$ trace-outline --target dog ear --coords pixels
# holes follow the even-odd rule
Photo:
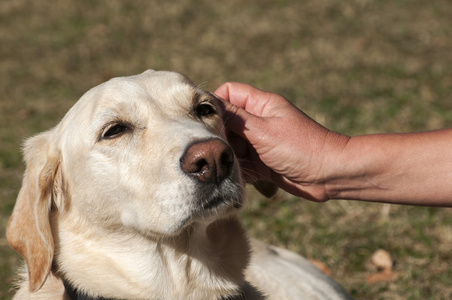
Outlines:
[[[13,212],[8,224],[6,236],[10,245],[14,249],[25,258],[28,268],[30,291],[34,292],[40,289],[46,280],[51,268],[54,250],[54,245],[49,219],[53,194],[53,188],[55,177],[59,168],[59,160],[58,155],[52,155],[50,144],[51,131],[47,131],[26,141],[24,149],[26,168],[21,189],[18,196]]]
[[[278,187],[274,184],[266,181],[260,180],[255,182],[254,181],[253,185],[261,194],[268,198],[270,198],[274,196],[277,192],[278,191]]]

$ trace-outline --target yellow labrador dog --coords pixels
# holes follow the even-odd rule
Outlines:
[[[198,88],[187,78],[177,73],[150,71],[139,75],[113,79],[90,90],[77,102],[57,126],[28,140],[24,149],[27,166],[22,186],[7,231],[8,242],[26,259],[26,269],[14,299],[213,299],[349,299],[347,293],[337,284],[301,257],[285,250],[248,240],[236,216],[236,212],[244,203],[244,188],[235,156],[225,139],[223,125],[217,100],[213,95]]]

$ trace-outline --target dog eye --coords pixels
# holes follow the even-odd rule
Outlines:
[[[113,139],[118,137],[125,133],[125,132],[129,130],[129,127],[123,124],[115,124],[111,126],[105,131],[105,132],[102,137],[105,139]]]
[[[203,117],[204,116],[210,116],[216,113],[216,111],[214,107],[211,104],[207,103],[202,103],[198,105],[197,105],[195,109],[195,113],[199,116]]]

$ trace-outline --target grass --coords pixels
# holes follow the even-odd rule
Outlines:
[[[122,1],[116,0],[99,2],[62,0],[57,2],[3,0],[0,4],[0,130],[0,233],[4,231],[19,188],[24,167],[19,150],[24,138],[53,126],[86,90],[111,77],[138,73],[148,68],[174,70],[184,73],[212,91],[225,80],[241,81],[284,95],[315,119],[331,129],[350,135],[384,132],[403,132],[452,127],[452,5],[447,1],[398,0],[394,1],[361,0],[273,1],[221,1]],[[452,259],[452,210],[445,208],[425,208],[380,204],[359,203],[345,200],[316,204],[281,193],[274,199],[264,199],[250,190],[250,207],[241,214],[251,234],[271,243],[287,247],[311,259],[317,259],[327,264],[336,279],[358,299],[452,299],[452,271],[449,264]],[[366,284],[366,277],[375,272],[368,260],[373,252],[381,248],[388,250],[396,261],[395,269],[402,274],[392,283]],[[9,299],[14,269],[19,260],[0,234],[0,299]]]

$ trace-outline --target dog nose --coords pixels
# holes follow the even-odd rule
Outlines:
[[[189,146],[180,160],[182,170],[187,174],[194,177],[204,183],[214,183],[218,184],[231,174],[234,158],[233,150],[223,141],[217,138],[212,138],[212,139],[197,141]]]

